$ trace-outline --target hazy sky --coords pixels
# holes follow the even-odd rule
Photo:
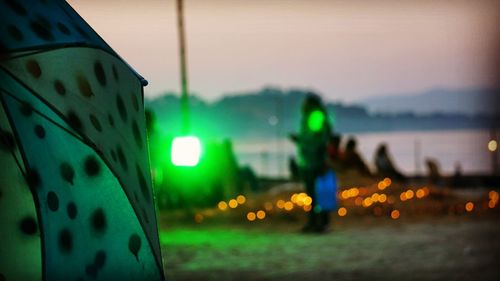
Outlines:
[[[354,101],[368,96],[418,92],[437,87],[454,88],[495,86],[498,74],[493,67],[499,65],[500,1],[338,1],[287,0],[185,0],[185,12],[190,89],[210,101],[224,94],[259,89],[264,86],[278,86],[286,89],[294,87],[318,90],[330,100]],[[166,91],[180,91],[175,5],[175,0],[125,1],[70,0],[68,1],[93,28],[126,60],[151,83],[145,89],[146,95],[152,97]]]

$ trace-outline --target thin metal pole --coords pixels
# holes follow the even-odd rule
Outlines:
[[[492,171],[492,175],[496,175],[498,172],[498,162],[497,153],[498,149],[497,147],[494,151],[490,151],[491,157]],[[493,141],[491,140],[497,141],[496,129],[490,129],[490,141]]]
[[[178,28],[179,45],[180,59],[180,64],[181,96],[181,103],[182,125],[182,134],[189,134],[190,130],[189,107],[188,87],[187,64],[186,56],[185,37],[184,23],[183,10],[183,0],[176,0],[177,6]]]

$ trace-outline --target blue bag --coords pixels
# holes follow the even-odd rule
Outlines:
[[[336,199],[337,185],[337,181],[335,171],[329,170],[317,178],[315,183],[315,187],[317,206],[320,210],[325,211],[329,211],[336,210],[337,204]]]

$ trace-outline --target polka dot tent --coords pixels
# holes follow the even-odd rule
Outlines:
[[[0,167],[8,167],[0,170],[0,240],[8,246],[0,252],[0,276],[6,280],[163,280],[162,266],[147,151],[142,87],[147,83],[125,63],[65,1],[57,0],[38,1],[18,0],[2,0],[0,4],[2,15],[0,19],[0,101]],[[128,269],[116,272],[117,268]]]
[[[4,280],[41,280],[42,274],[41,251],[41,245],[39,223],[35,205],[29,186],[17,164],[22,158],[19,152],[17,142],[14,136],[13,131],[8,122],[4,109],[0,106],[0,128],[2,132],[0,155],[0,198],[0,220],[1,224],[0,231],[1,250],[0,253],[0,274],[4,275]]]

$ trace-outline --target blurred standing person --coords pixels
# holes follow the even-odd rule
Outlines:
[[[340,147],[341,140],[342,136],[339,134],[332,134],[331,133],[329,142],[327,146],[327,152],[329,160],[331,165],[335,171],[338,171],[341,166],[341,162],[343,158],[343,152]]]
[[[327,147],[330,137],[331,129],[326,110],[322,103],[321,98],[313,93],[309,93],[306,97],[302,104],[300,130],[299,134],[291,134],[289,138],[296,143],[298,150],[298,162],[301,178],[304,182],[307,194],[312,198],[312,210],[309,212],[307,224],[301,230],[305,232],[323,232],[327,230],[329,226],[329,212],[320,209],[316,201],[315,183],[318,177],[322,175],[325,171],[327,166]]]

